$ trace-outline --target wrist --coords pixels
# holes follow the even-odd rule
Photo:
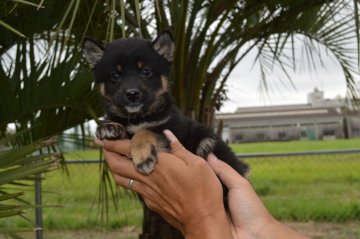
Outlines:
[[[282,224],[274,219],[270,221],[265,225],[263,227],[259,232],[254,238],[258,238],[260,239],[264,238],[273,239],[285,239],[289,238],[296,239],[306,239],[308,238],[304,236],[299,234],[298,233],[287,226]]]
[[[183,229],[183,234],[186,239],[196,239],[200,238],[209,239],[214,239],[223,238],[230,239],[232,238],[232,234],[229,222],[224,208],[220,207],[222,208],[214,212],[211,212],[199,214],[193,219],[186,222]]]

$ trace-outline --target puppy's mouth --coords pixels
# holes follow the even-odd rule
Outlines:
[[[132,114],[135,113],[139,113],[141,110],[143,106],[143,104],[137,103],[134,103],[130,104],[126,106],[125,105],[125,110],[126,108],[127,112]]]

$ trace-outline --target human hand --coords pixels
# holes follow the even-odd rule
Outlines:
[[[191,153],[184,148],[170,131],[164,131],[171,142],[171,153],[158,152],[158,157],[159,161],[154,171],[149,175],[145,175],[138,173],[130,160],[130,140],[112,141],[105,141],[96,140],[95,142],[104,148],[104,155],[115,180],[121,186],[127,188],[129,184],[130,179],[134,179],[131,189],[141,195],[146,205],[151,209],[159,213],[166,220],[180,230],[186,238],[232,238],[223,203],[223,198],[222,187],[215,174],[203,159]]]

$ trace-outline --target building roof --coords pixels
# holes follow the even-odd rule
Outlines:
[[[248,119],[246,120],[255,119],[259,119],[264,118],[268,119],[272,118],[273,119],[280,118],[285,119],[283,118],[308,117],[328,117],[341,116],[341,113],[335,108],[318,108],[308,107],[304,108],[300,107],[300,108],[293,107],[291,108],[280,108],[276,110],[274,108],[268,109],[264,108],[261,110],[256,111],[254,110],[244,111],[226,114],[217,114],[216,119],[228,120],[233,119]]]
[[[282,118],[280,119],[291,118],[304,117],[308,118],[317,117],[337,117],[342,116],[341,111],[341,105],[342,107],[345,101],[337,99],[331,100],[323,98],[323,92],[315,89],[314,91],[308,94],[308,103],[306,104],[281,105],[269,106],[243,107],[239,107],[234,113],[216,114],[216,119],[228,120],[235,119],[244,119],[248,120],[265,119],[271,119]]]

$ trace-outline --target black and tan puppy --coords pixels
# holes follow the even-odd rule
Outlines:
[[[107,115],[105,121],[98,126],[97,137],[101,139],[116,139],[131,138],[131,155],[136,168],[142,173],[148,174],[152,172],[157,162],[156,152],[160,150],[169,150],[169,142],[162,133],[165,128],[171,130],[188,150],[204,158],[212,152],[220,159],[226,162],[244,176],[247,171],[247,167],[244,163],[240,162],[231,150],[221,139],[217,138],[212,130],[185,117],[173,103],[169,90],[169,74],[174,55],[174,42],[170,32],[164,31],[153,41],[136,38],[116,40],[104,47],[93,40],[87,38],[83,44],[83,50],[86,58],[93,70],[96,82],[99,86],[100,92]]]

